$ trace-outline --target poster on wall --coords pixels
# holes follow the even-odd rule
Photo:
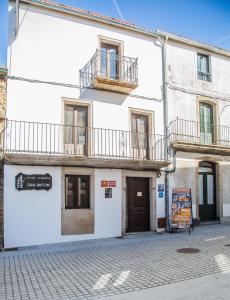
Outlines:
[[[190,226],[192,222],[192,205],[191,190],[187,188],[176,188],[172,189],[172,210],[171,223],[171,227],[182,228],[190,228]]]

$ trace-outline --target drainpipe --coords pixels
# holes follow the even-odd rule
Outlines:
[[[163,105],[163,110],[164,130],[165,142],[164,155],[166,161],[168,158],[169,151],[168,147],[169,143],[168,136],[168,76],[167,55],[167,43],[168,37],[166,34],[163,41],[161,41],[162,49],[162,85]],[[170,170],[167,169],[163,172],[165,172],[165,209],[166,225],[166,229],[168,232],[170,227],[169,216],[169,174]]]
[[[18,34],[19,28],[19,0],[16,0],[15,9],[15,36],[19,35]]]

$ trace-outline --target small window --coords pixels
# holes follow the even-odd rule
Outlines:
[[[202,54],[198,54],[197,57],[197,65],[198,79],[201,80],[209,82],[211,81],[210,64],[210,57],[207,55]]]
[[[90,208],[90,194],[89,190],[90,182],[90,178],[89,176],[81,175],[66,175],[65,178],[65,209],[73,209]]]

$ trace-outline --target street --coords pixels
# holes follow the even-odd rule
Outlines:
[[[43,246],[26,248],[8,252],[0,253],[0,299],[99,299],[103,298],[118,299],[229,299],[230,289],[230,225],[210,225],[196,227],[189,237],[187,232],[180,232],[172,234],[140,233],[142,234],[129,235],[123,238],[114,238]],[[200,252],[191,254],[177,253],[178,248],[197,248]]]

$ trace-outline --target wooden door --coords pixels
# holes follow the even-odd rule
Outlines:
[[[127,178],[127,214],[128,220],[127,225],[127,232],[141,232],[150,230],[150,210],[149,187],[149,178],[133,178],[129,177],[131,178]]]

